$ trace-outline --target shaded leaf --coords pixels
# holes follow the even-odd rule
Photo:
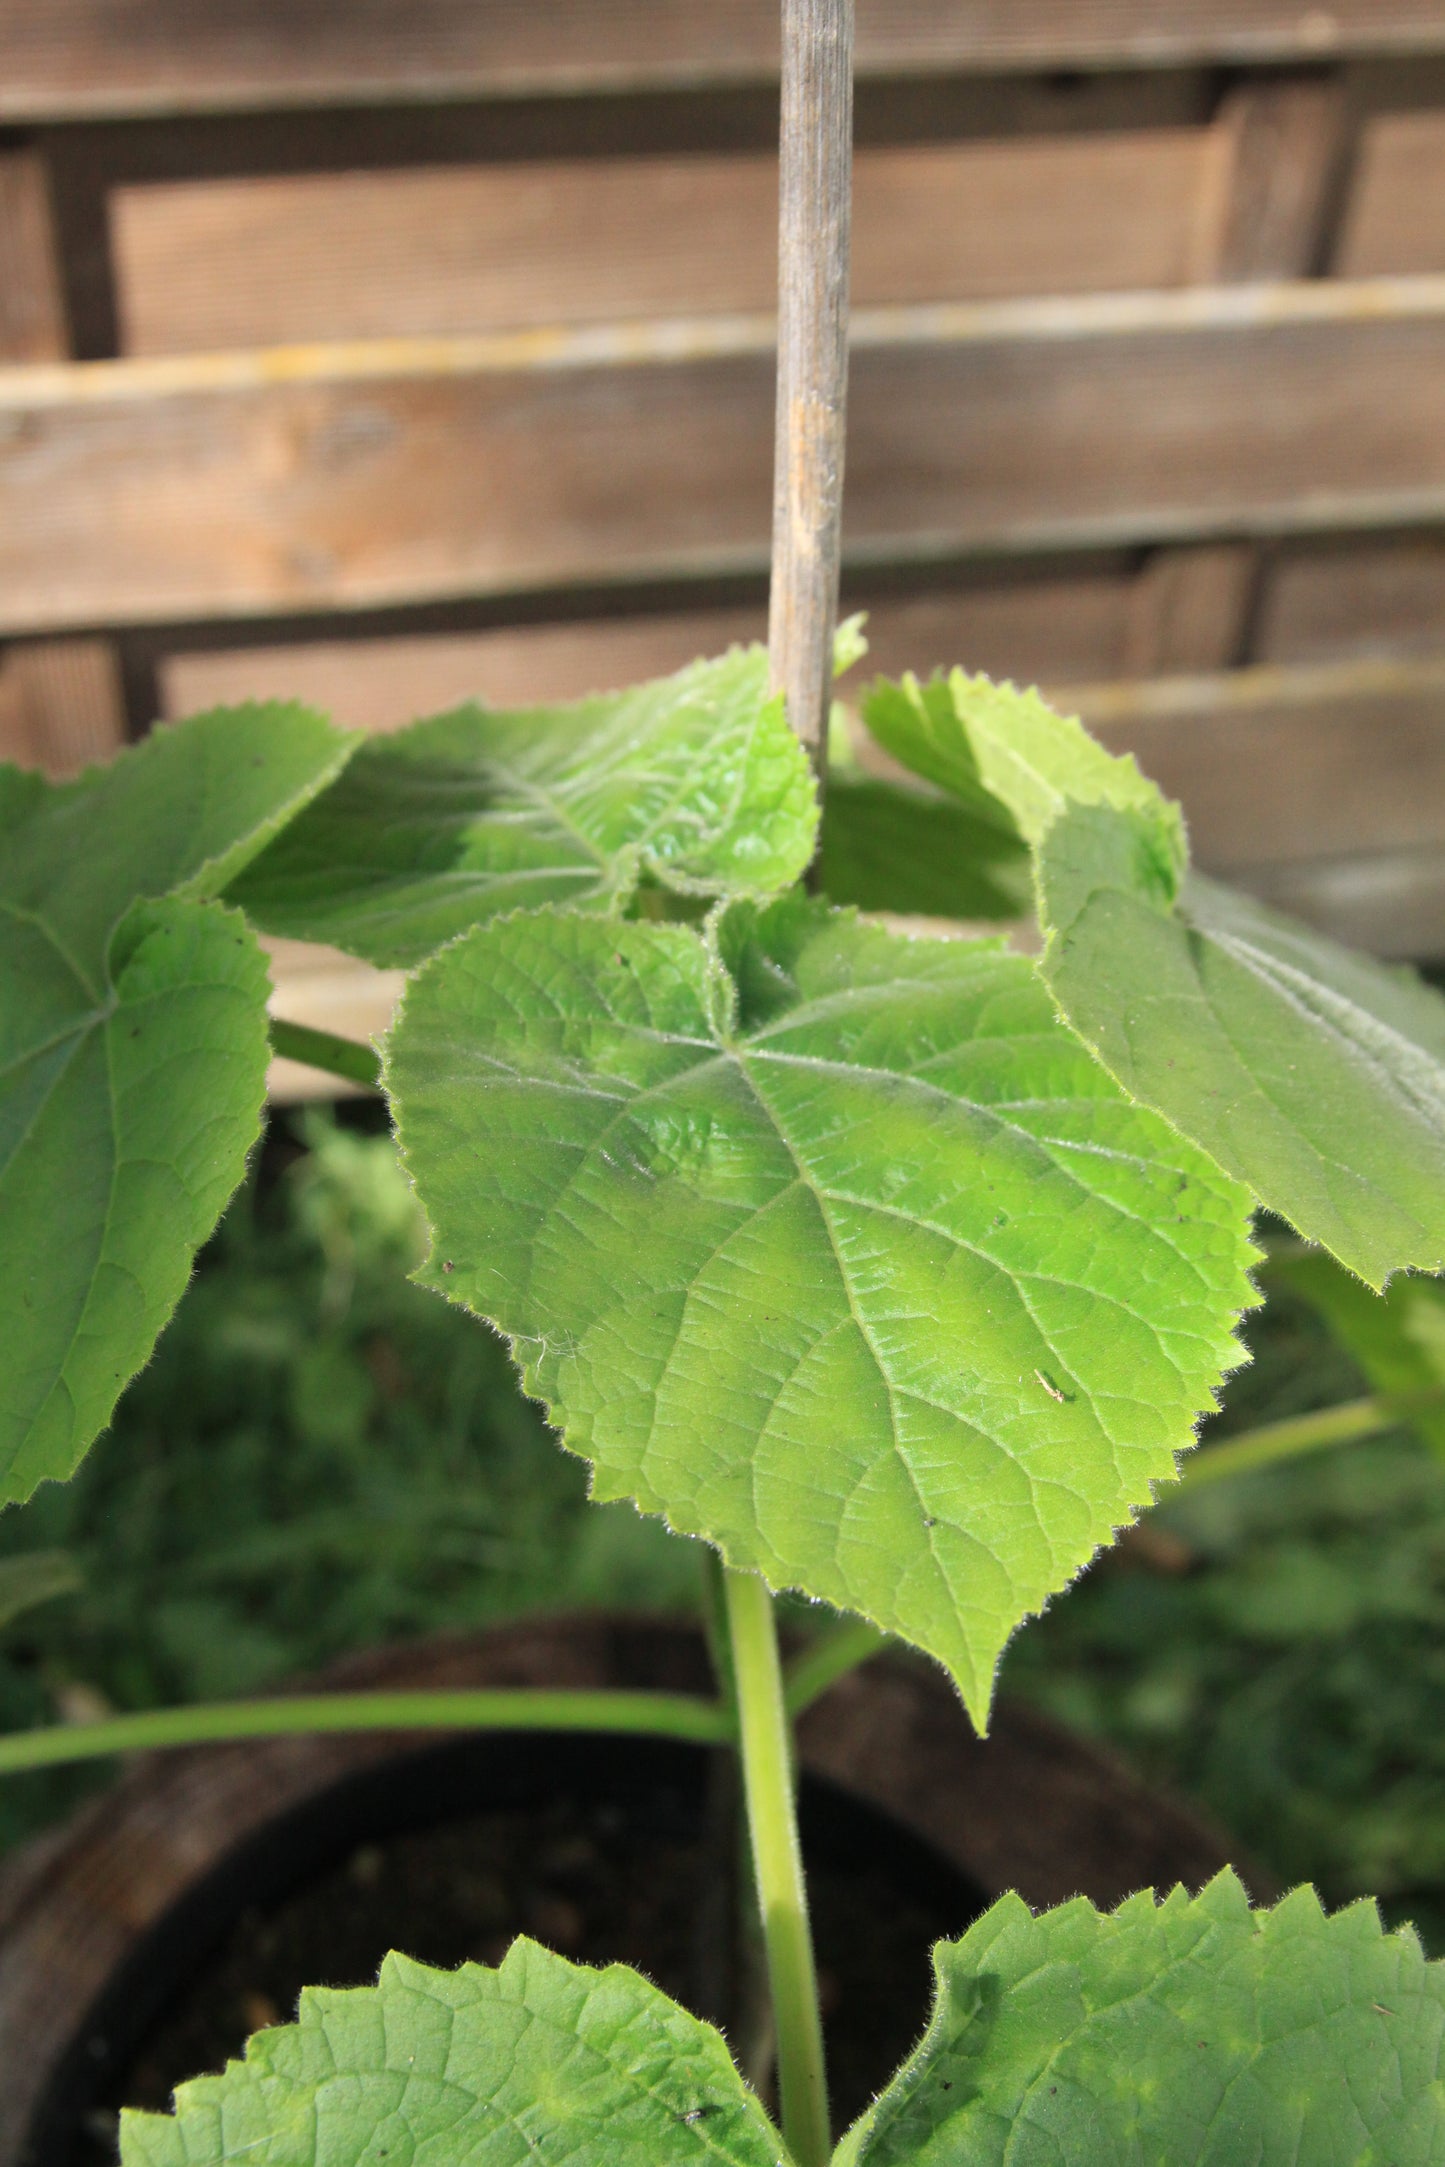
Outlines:
[[[1077,722],[1050,715],[1038,697],[955,675],[924,689],[906,682],[870,700],[866,718],[893,752],[971,803],[981,787],[1005,803],[1036,853],[1040,917],[1048,939],[1042,968],[1065,1016],[1128,1092],[1162,1113],[1270,1206],[1377,1288],[1399,1267],[1445,1267],[1445,1003],[1408,972],[1384,968],[1186,870],[1178,812],[1134,768],[1097,747]]]
[[[812,855],[817,828],[817,797],[805,756],[783,719],[781,699],[767,699],[767,655],[753,646],[689,666],[672,677],[565,705],[503,712],[472,705],[367,743],[335,787],[270,849],[232,893],[271,932],[332,943],[381,964],[410,964],[478,921],[524,906],[563,903],[603,910],[624,905],[644,877],[683,894],[763,894],[793,883]]]
[[[242,917],[207,899],[346,758],[351,743],[307,710],[281,705],[218,711],[156,734],[141,747],[67,785],[53,786],[30,774],[0,769],[0,1346],[0,1502],[25,1498],[41,1480],[67,1476],[108,1418],[121,1388],[145,1359],[184,1286],[195,1250],[213,1228],[258,1130],[267,1055],[265,961]]]
[[[823,815],[818,877],[822,890],[836,902],[866,909],[965,919],[1019,918],[1032,910],[1031,868],[1024,844],[945,798],[929,797],[887,781],[831,775]]]
[[[620,1964],[599,1971],[572,1964],[534,1943],[519,1939],[496,1971],[470,1964],[446,1973],[391,1955],[374,1988],[304,1991],[295,2023],[260,2033],[250,2041],[245,2060],[178,2089],[174,2117],[127,2112],[121,2119],[122,2167],[220,2167],[243,2158],[249,2167],[371,2167],[388,2158],[411,2167],[511,2167],[523,2158],[542,2167],[784,2167],[782,2143],[735,2069],[721,2036]]]
[[[1435,2167],[1445,2148],[1445,1964],[1427,1963],[1412,1930],[1383,1935],[1373,1904],[1361,1903],[1327,1919],[1311,1889],[1297,1889],[1271,1910],[1252,1912],[1238,1880],[1227,1870],[1194,1900],[1177,1887],[1159,1905],[1147,1890],[1105,1916],[1082,1898],[1035,1918],[1015,1895],[1004,1896],[959,1942],[935,1949],[937,1993],[932,2023],[914,2056],[839,2147],[834,2167],[1274,2167]]]
[[[1388,1403],[1431,1449],[1445,1459],[1445,1282],[1406,1274],[1396,1278],[1382,1296],[1376,1294],[1320,1252],[1300,1256],[1271,1258],[1269,1276],[1295,1289],[1321,1313],[1335,1338],[1365,1374],[1372,1391]]]
[[[1012,1630],[1151,1497],[1237,1352],[1230,1325],[1250,1299],[1244,1194],[1154,1116],[1129,1104],[1055,1016],[1032,964],[990,942],[905,940],[798,897],[728,911],[712,944],[684,927],[623,925],[548,911],[493,922],[434,958],[410,988],[386,1058],[401,1140],[434,1234],[428,1281],[499,1325],[571,1448],[593,1461],[597,1497],[628,1496],[745,1565],[897,1631],[945,1662],[981,1722],[999,1652]]]

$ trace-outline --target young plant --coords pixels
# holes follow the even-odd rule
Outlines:
[[[863,712],[877,740],[932,791],[840,776],[824,806],[754,648],[628,692],[514,716],[471,707],[363,745],[298,709],[260,706],[194,718],[70,786],[0,776],[0,1250],[0,1482],[12,1500],[71,1472],[163,1324],[256,1136],[267,1051],[258,927],[414,969],[383,1055],[384,1087],[433,1243],[419,1277],[499,1330],[565,1446],[589,1461],[597,1498],[629,1498],[714,1554],[720,1695],[374,1695],[183,1710],[0,1742],[0,1768],[211,1735],[395,1722],[665,1731],[739,1749],[777,2030],[781,2133],[712,2030],[621,1966],[595,1972],[521,1941],[500,1966],[443,1974],[391,1957],[374,1988],[306,1994],[296,2022],[258,2035],[242,2063],[181,2088],[173,2115],[123,2119],[126,2167],[500,2166],[504,2162],[975,2167],[974,2163],[1430,2162],[1445,2145],[1445,1971],[1362,1904],[1327,1919],[1308,1890],[1257,1913],[1228,1874],[1197,1897],[1140,1895],[1106,1918],[1081,1900],[1036,1919],[1009,1897],[938,1955],[936,2012],[917,2053],[833,2152],[771,1589],[794,1588],[940,1661],[981,1728],[1006,1640],[1170,1483],[1239,1348],[1234,1326],[1253,1300],[1251,1210],[1268,1205],[1317,1247],[1287,1270],[1335,1274],[1314,1296],[1349,1311],[1382,1408],[1431,1406],[1438,1289],[1390,1274],[1445,1266],[1445,1001],[1191,875],[1179,808],[1033,695],[962,676],[874,687]],[[910,936],[852,906],[1010,912],[1029,870],[1044,946],[1035,961],[991,937]],[[372,1050],[273,1024],[272,1045],[354,1080],[375,1076]],[[811,1663],[814,1684],[878,1643],[855,1624]]]

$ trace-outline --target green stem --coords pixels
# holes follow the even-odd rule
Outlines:
[[[827,2167],[831,2145],[821,2018],[796,1816],[791,1745],[772,1599],[759,1577],[727,1569],[724,1582],[750,1838],[776,2028],[783,2135],[798,2167]]]
[[[889,1637],[862,1619],[848,1619],[824,1632],[788,1666],[785,1676],[785,1704],[789,1717],[795,1719],[837,1681],[889,1646]]]
[[[1398,1425],[1402,1418],[1400,1409],[1375,1398],[1368,1397],[1260,1426],[1200,1452],[1186,1464],[1179,1487],[1187,1490],[1323,1448],[1355,1440]]]
[[[273,1017],[270,1021],[270,1038],[274,1054],[321,1070],[371,1090],[380,1089],[380,1060],[371,1047],[329,1032]]]
[[[552,1730],[660,1736],[714,1746],[733,1736],[730,1713],[720,1704],[689,1695],[656,1692],[498,1689],[293,1695],[149,1711],[90,1723],[36,1729],[0,1737],[0,1775],[138,1750],[322,1732],[361,1732],[377,1730]]]

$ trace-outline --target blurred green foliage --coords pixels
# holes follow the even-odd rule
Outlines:
[[[537,1609],[587,1605],[694,1607],[698,1552],[628,1506],[588,1506],[585,1467],[562,1452],[515,1386],[505,1346],[484,1327],[404,1278],[422,1250],[420,1218],[387,1135],[366,1135],[315,1112],[296,1122],[308,1149],[271,1180],[250,1179],[225,1218],[152,1362],[122,1398],[114,1424],[69,1486],[46,1485],[27,1506],[0,1515],[0,1563],[37,1552],[66,1554],[79,1574],[78,1592],[28,1608],[0,1630],[0,1729],[53,1721],[59,1716],[241,1694],[373,1643]],[[24,1834],[102,1776],[67,1769],[0,1783],[0,1844]]]
[[[378,1641],[570,1605],[693,1608],[698,1552],[625,1506],[588,1507],[583,1466],[560,1451],[516,1388],[504,1347],[483,1327],[404,1279],[420,1251],[420,1225],[389,1140],[313,1112],[295,1123],[307,1148],[237,1198],[161,1345],[78,1478],[0,1517],[0,1565],[40,1551],[59,1590],[58,1551],[81,1579],[0,1625],[0,1726],[246,1692]],[[1445,1941],[1445,1466],[1403,1431],[1177,1496],[1150,1516],[1145,1540],[1103,1560],[1015,1641],[1002,1684],[1115,1746],[1138,1767],[1200,1801],[1280,1880],[1311,1879],[1330,1903],[1379,1892],[1390,1918],[1413,1917],[1436,1952]],[[1232,1378],[1213,1438],[1358,1395],[1366,1382],[1298,1293],[1280,1283],[1249,1326],[1256,1362]],[[0,1784],[0,1842],[15,1841],[106,1775],[60,1769]]]
[[[1400,1431],[1180,1494],[1150,1516],[1145,1541],[1103,1561],[1018,1639],[1005,1662],[1002,1685],[1117,1747],[1137,1767],[1199,1801],[1279,1881],[1311,1880],[1331,1905],[1376,1893],[1389,1920],[1414,1919],[1432,1953],[1445,1953],[1445,1466],[1416,1437]],[[1268,1307],[1249,1321],[1256,1363],[1232,1380],[1211,1439],[1356,1396],[1368,1387],[1315,1312],[1286,1287],[1275,1286]]]

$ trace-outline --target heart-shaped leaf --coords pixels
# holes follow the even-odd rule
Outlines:
[[[1129,1093],[1159,1111],[1267,1204],[1377,1288],[1399,1267],[1445,1268],[1445,1002],[1408,972],[1383,968],[1187,871],[1179,813],[1133,766],[1098,748],[1077,723],[1051,714],[1037,696],[955,674],[950,680],[885,688],[868,702],[867,719],[895,755],[971,803],[980,789],[1005,806],[1035,851],[1040,918],[1048,939],[1042,969],[1065,1017]]]
[[[307,710],[277,705],[215,712],[156,735],[111,765],[58,788],[14,769],[0,770],[0,1347],[0,1501],[24,1499],[42,1479],[66,1477],[109,1417],[120,1389],[145,1359],[184,1286],[192,1260],[236,1184],[259,1126],[267,1054],[265,961],[242,917],[208,899],[342,763],[351,743]]]
[[[435,1237],[424,1277],[510,1334],[530,1391],[547,1402],[568,1446],[593,1461],[597,1497],[627,1496],[768,1578],[868,1616],[939,1657],[982,1722],[998,1655],[1009,1634],[1167,1480],[1223,1370],[1239,1358],[1230,1326],[1250,1299],[1244,1193],[1154,1116],[1130,1104],[1056,1017],[1032,964],[991,942],[907,941],[795,896],[762,910],[734,905],[711,940],[680,926],[624,924],[547,911],[492,922],[437,955],[410,987],[386,1057],[401,1139]]]
[[[1445,2134],[1445,1964],[1427,1963],[1411,1929],[1384,1935],[1373,1905],[1363,1902],[1327,1919],[1312,1891],[1299,1888],[1271,1910],[1252,1913],[1238,1880],[1226,1871],[1193,1901],[1177,1888],[1159,1905],[1147,1890],[1105,1916],[1080,1898],[1036,1919],[1016,1896],[1004,1896],[959,1942],[936,1949],[937,1998],[932,2023],[914,2056],[837,2150],[834,2167],[1247,2167],[1435,2167]]]
[[[121,2122],[122,2167],[222,2167],[245,2160],[259,2167],[370,2167],[392,2159],[404,2167],[586,2167],[783,2167],[783,2144],[737,2072],[721,2036],[622,1965],[598,1971],[570,1963],[535,1943],[520,1939],[495,1971],[471,1963],[449,1973],[389,1955],[374,1988],[304,1991],[295,2023],[256,2034],[243,2061],[179,2087],[173,2117],[127,2112]]]
[[[782,700],[767,698],[767,654],[751,646],[690,666],[672,677],[562,706],[503,712],[472,705],[365,744],[338,784],[251,867],[232,895],[269,932],[332,943],[378,964],[412,964],[473,923],[520,907],[562,902],[605,910],[624,904],[644,878],[680,894],[760,896],[796,881],[813,853],[818,821],[816,793],[804,753],[783,719]]]

